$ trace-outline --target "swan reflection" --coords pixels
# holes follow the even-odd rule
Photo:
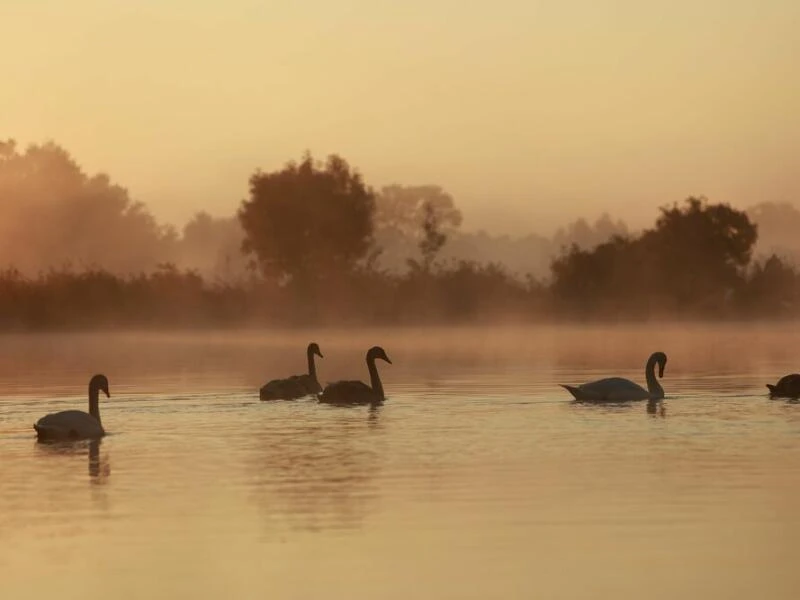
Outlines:
[[[647,413],[651,415],[663,418],[666,416],[666,412],[663,400],[649,400],[647,404]]]
[[[110,474],[110,466],[107,455],[101,459],[100,450],[101,440],[93,440],[89,442],[89,475],[93,482],[101,484],[106,482]]]
[[[379,489],[375,479],[384,461],[382,449],[383,433],[378,427],[380,411],[373,407],[365,419],[362,412],[350,410],[325,411],[326,419],[318,425],[310,424],[289,426],[285,423],[265,424],[265,429],[256,434],[256,442],[250,462],[254,499],[270,529],[288,527],[293,530],[310,531],[359,528],[374,505]]]
[[[106,483],[111,471],[108,456],[101,456],[100,451],[102,440],[95,440],[74,442],[54,441],[47,442],[39,441],[37,445],[40,450],[58,456],[80,456],[85,454],[88,458],[88,474],[92,483],[102,484]]]

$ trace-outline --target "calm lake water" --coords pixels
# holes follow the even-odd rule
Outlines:
[[[767,398],[765,384],[800,369],[798,325],[691,327],[662,324],[637,327],[517,327],[349,332],[41,335],[0,337],[0,585],[1,598],[142,598],[553,599],[798,598],[800,588],[800,404]],[[309,401],[259,403],[257,389],[268,378],[304,372],[306,343],[317,340],[326,358],[318,360],[321,381],[367,377],[362,355],[370,345],[381,344],[395,364],[378,363],[389,399],[381,409],[328,407]],[[648,412],[646,403],[611,407],[576,405],[558,383],[577,383],[609,375],[626,376],[644,385],[644,362],[655,349],[668,353],[663,411]],[[96,371],[108,375],[112,398],[100,400],[103,422],[110,435],[100,443],[55,447],[36,444],[31,424],[46,413],[73,407],[86,410],[86,385]]]

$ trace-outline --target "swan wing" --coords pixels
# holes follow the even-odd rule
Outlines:
[[[304,391],[304,395],[317,394],[322,392],[322,388],[317,380],[309,374],[306,374],[297,376],[297,385]]]
[[[778,381],[777,386],[782,387],[794,385],[800,385],[800,374],[791,374],[784,376]]]
[[[261,400],[286,400],[298,398],[308,394],[302,381],[303,375],[299,376],[292,376],[288,378],[271,380],[259,389],[259,395]]]
[[[599,402],[619,402],[648,399],[650,395],[648,391],[632,381],[624,378],[613,377],[598,380],[577,386],[564,386],[577,400]]]
[[[60,440],[81,439],[90,439],[102,437],[105,433],[99,420],[85,412],[76,410],[69,410],[47,415],[39,420],[34,426],[40,439]]]
[[[377,396],[371,387],[360,381],[345,380],[332,383],[326,386],[319,397],[320,402],[338,404],[361,404],[374,402]]]
[[[317,380],[309,374],[304,374],[302,375],[296,375],[289,378],[293,385],[296,386],[297,390],[301,391],[303,396],[307,395],[320,393],[322,389]]]

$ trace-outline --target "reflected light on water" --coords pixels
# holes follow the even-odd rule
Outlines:
[[[796,503],[800,465],[800,404],[767,398],[765,384],[799,368],[800,352],[788,327],[521,328],[292,333],[7,336],[0,339],[4,362],[0,367],[0,574],[4,598],[219,598],[607,598],[794,598],[800,586],[794,559],[800,526]],[[393,366],[381,370],[389,400],[379,408],[322,406],[312,401],[258,402],[258,386],[271,378],[303,370],[305,344],[318,341],[326,357],[317,361],[321,380],[364,379],[363,350],[379,342],[392,355]],[[103,422],[110,434],[99,443],[36,444],[31,424],[47,412],[85,407],[85,380],[96,371],[108,375],[115,396],[100,403]],[[558,383],[578,383],[613,374],[644,384],[644,363],[653,349],[664,349],[670,357],[663,381],[666,400],[607,406],[574,403]]]

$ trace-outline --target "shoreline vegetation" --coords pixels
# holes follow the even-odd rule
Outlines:
[[[696,196],[660,209],[652,226],[636,233],[605,215],[592,225],[581,219],[547,239],[533,234],[520,240],[460,231],[462,216],[452,197],[437,186],[387,186],[376,192],[338,155],[319,162],[309,154],[272,172],[256,171],[250,179],[250,191],[233,217],[217,219],[201,212],[178,233],[173,227],[159,225],[143,205],[131,201],[126,190],[104,175],[86,176],[65,150],[52,143],[20,151],[12,140],[0,143],[0,332],[104,330],[109,329],[206,329],[456,325],[529,323],[587,323],[789,321],[800,319],[800,274],[795,265],[800,252],[800,212],[791,205],[763,203],[746,212]]]

